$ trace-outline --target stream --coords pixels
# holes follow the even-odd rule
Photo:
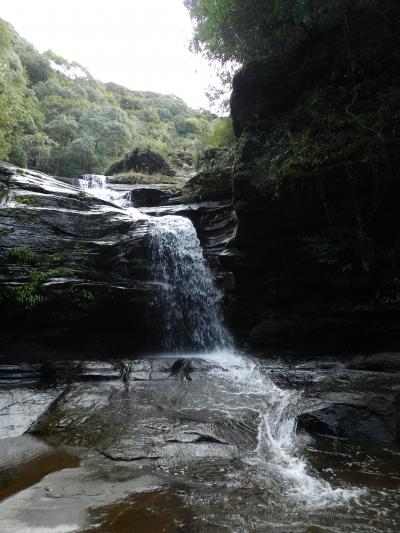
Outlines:
[[[181,216],[150,217],[129,205],[123,193],[109,190],[104,177],[88,176],[81,183],[85,190],[128,211],[134,220],[147,218],[150,230],[150,275],[155,288],[150,321],[162,334],[164,353],[148,355],[132,360],[119,358],[118,352],[101,361],[88,354],[61,354],[56,360],[12,362],[3,361],[0,370],[0,531],[9,532],[181,532],[398,532],[400,525],[400,444],[393,442],[313,436],[297,425],[300,416],[328,406],[350,392],[353,397],[399,390],[399,372],[374,372],[353,367],[343,357],[295,359],[237,351],[220,312],[221,295],[205,260],[192,222]]]

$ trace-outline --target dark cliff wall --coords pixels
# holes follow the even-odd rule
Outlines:
[[[400,341],[400,170],[400,35],[399,31],[400,7],[397,2],[382,2],[382,11],[363,9],[349,17],[338,18],[337,25],[305,42],[295,58],[275,64],[262,60],[245,65],[234,79],[231,108],[237,142],[233,179],[233,199],[239,223],[237,236],[233,246],[234,258],[231,263],[236,279],[235,287],[227,295],[227,307],[231,321],[236,330],[257,345],[293,349],[344,350],[398,348]]]

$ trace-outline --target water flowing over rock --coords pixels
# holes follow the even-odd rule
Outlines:
[[[215,286],[212,273],[206,262],[194,225],[189,219],[182,216],[165,215],[154,217],[147,217],[149,232],[149,266],[150,280],[155,286],[155,295],[150,305],[150,327],[152,338],[161,339],[162,346],[168,351],[210,351],[232,347],[232,341],[223,323],[220,305],[222,296]],[[130,197],[122,192],[117,192],[108,186],[106,176],[86,175],[81,180],[82,187],[97,197],[116,203],[129,212]]]
[[[154,310],[153,317],[154,323],[161,327],[164,346],[168,350],[210,351],[231,347],[231,341],[222,321],[219,303],[221,296],[215,286],[212,274],[205,261],[196,231],[191,221],[184,217],[167,215],[153,220],[150,225],[150,271],[153,279],[158,285],[158,297],[153,303]]]

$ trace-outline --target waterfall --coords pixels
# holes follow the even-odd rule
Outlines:
[[[221,296],[203,254],[193,223],[185,217],[168,215],[159,217],[143,215],[136,209],[123,204],[123,193],[114,191],[108,187],[104,176],[87,175],[82,180],[82,187],[90,193],[123,208],[135,221],[140,216],[147,219],[149,230],[149,268],[150,278],[155,287],[152,304],[151,319],[154,333],[161,337],[164,350],[171,353],[184,352],[193,360],[206,361],[210,364],[208,378],[193,396],[188,395],[185,399],[196,410],[209,408],[208,419],[212,419],[214,411],[226,414],[226,420],[217,419],[214,429],[219,427],[227,433],[220,438],[230,440],[240,449],[240,460],[246,464],[255,484],[265,488],[273,484],[306,506],[317,508],[347,502],[360,496],[361,491],[356,489],[333,488],[326,480],[322,480],[299,453],[296,435],[296,419],[298,414],[304,411],[301,395],[295,391],[287,391],[276,386],[260,369],[259,365],[248,357],[235,353],[231,336],[224,325],[220,308]],[[249,449],[248,444],[254,424],[257,424],[257,444]]]
[[[203,256],[202,249],[193,224],[189,219],[178,216],[165,216],[152,219],[150,226],[151,239],[150,244],[150,268],[151,276],[158,286],[158,292],[154,305],[154,316],[161,331],[164,348],[169,351],[178,351],[201,352],[219,350],[233,347],[229,333],[223,324],[220,306],[221,295],[214,283],[212,274]]]
[[[120,207],[125,208],[129,207],[131,205],[127,197],[126,191],[116,191],[111,189],[107,184],[107,180],[106,176],[93,174],[85,174],[79,179],[80,187],[87,192],[92,195],[103,200],[114,203]]]
[[[143,218],[148,219],[150,231],[150,277],[157,287],[151,307],[151,325],[154,331],[161,334],[163,348],[168,351],[206,352],[232,348],[232,340],[223,323],[220,303],[222,295],[215,285],[213,276],[203,255],[201,246],[192,222],[187,218],[180,216],[149,217],[132,208],[126,198],[126,192],[114,191],[108,186],[106,176],[87,174],[80,179],[81,188],[90,194],[124,208],[134,219]]]

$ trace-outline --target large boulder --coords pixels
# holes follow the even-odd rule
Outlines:
[[[153,207],[166,204],[174,195],[173,190],[167,185],[159,184],[157,185],[132,185],[127,193],[126,197],[131,203],[133,207]]]
[[[374,397],[373,405],[359,405],[346,402],[344,403],[335,403],[329,406],[310,413],[306,413],[299,416],[298,421],[298,426],[302,429],[314,434],[344,438],[355,440],[366,440],[393,441],[398,438],[398,430],[396,422],[396,413],[395,406],[391,403],[382,398],[378,398]]]
[[[161,174],[167,176],[174,176],[175,172],[167,160],[161,155],[149,149],[136,148],[125,155],[122,159],[112,164],[107,170],[106,174],[112,175],[131,171],[148,174]]]

